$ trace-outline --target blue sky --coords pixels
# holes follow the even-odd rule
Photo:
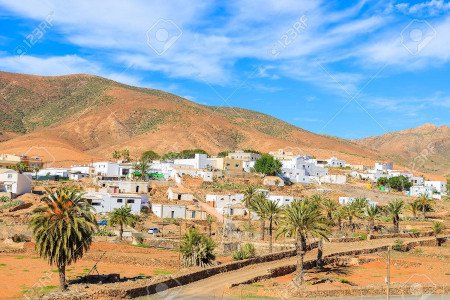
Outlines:
[[[80,73],[96,74],[128,84],[166,90],[202,104],[243,107],[269,114],[310,131],[347,138],[359,138],[431,123],[442,125],[450,125],[450,2],[441,0],[409,1],[318,1],[311,0],[225,1],[14,1],[0,0],[0,70],[43,75],[58,75]]]

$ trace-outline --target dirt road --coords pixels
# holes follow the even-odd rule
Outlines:
[[[295,264],[297,257],[291,257],[291,258],[248,266],[237,270],[220,274],[183,286],[167,290],[167,291],[152,296],[151,299],[209,299],[222,298],[225,291],[229,288],[231,284],[248,280],[257,276],[266,274],[268,269]],[[396,238],[384,239],[343,243],[326,243],[324,246],[324,255],[329,255],[335,253],[344,251],[371,248],[393,244]],[[305,259],[308,260],[316,258],[316,249],[307,253]],[[424,240],[429,240],[435,238],[424,238],[422,239],[410,238],[401,239],[406,243],[411,241]]]

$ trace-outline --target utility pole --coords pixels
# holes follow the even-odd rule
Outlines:
[[[387,286],[387,300],[389,300],[390,296],[390,246],[388,246],[387,253],[387,262],[386,260],[387,266],[386,282]]]

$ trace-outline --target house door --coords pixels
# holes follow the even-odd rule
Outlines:
[[[140,192],[139,191],[139,186],[136,186],[136,193]]]
[[[174,211],[171,211],[171,218],[175,218],[175,216]]]

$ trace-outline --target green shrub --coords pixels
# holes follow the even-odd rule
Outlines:
[[[245,243],[247,244],[242,245],[240,249],[234,252],[233,255],[232,254],[234,260],[240,260],[247,259],[251,258],[255,256],[256,252],[254,245],[250,243]]]
[[[23,234],[14,234],[12,237],[13,242],[18,243],[23,242],[27,242],[31,241],[31,239],[25,235]]]
[[[340,282],[346,284],[350,284],[350,281],[346,279],[340,279]]]
[[[96,236],[106,236],[111,237],[116,235],[111,231],[105,230],[107,229],[101,229],[99,230],[95,233],[93,234]]]
[[[397,239],[394,241],[394,245],[392,247],[393,250],[398,251],[403,251],[403,244],[404,244],[403,240],[399,239]]]

